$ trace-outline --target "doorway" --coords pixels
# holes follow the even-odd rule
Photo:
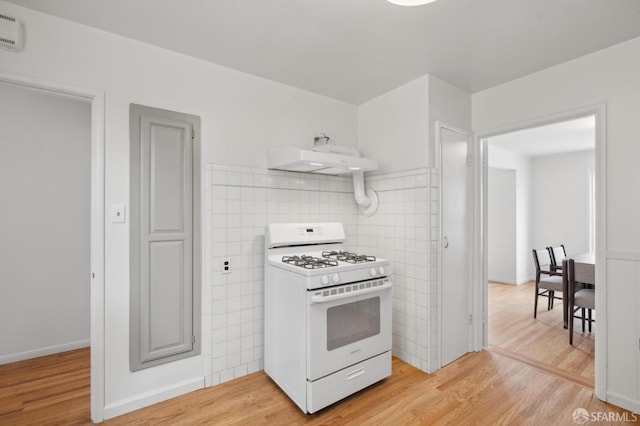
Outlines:
[[[0,334],[3,338],[0,347],[0,363],[4,364],[64,352],[89,346],[90,300],[90,106],[88,102],[0,82],[0,114],[3,118],[3,142],[0,146],[0,191],[4,206],[0,212],[0,230],[1,286],[6,297],[0,298]]]
[[[53,95],[88,103],[90,104],[90,179],[90,212],[89,216],[90,276],[87,280],[90,286],[90,317],[91,375],[91,417],[94,422],[103,421],[104,397],[104,129],[104,92],[70,86],[56,82],[43,80],[14,74],[0,72],[0,83],[26,90],[36,90]],[[64,214],[63,206],[45,206],[50,209],[52,214]]]
[[[605,331],[606,314],[603,310],[606,293],[604,254],[605,224],[604,176],[605,170],[605,135],[604,131],[605,115],[604,104],[514,125],[475,136],[475,147],[479,158],[476,176],[476,193],[479,195],[476,200],[476,222],[477,230],[475,234],[478,242],[476,249],[475,287],[481,294],[482,305],[474,308],[483,313],[484,319],[482,327],[477,326],[474,335],[481,336],[481,347],[488,347],[492,344],[489,327],[489,260],[490,255],[489,242],[491,237],[489,230],[489,177],[491,162],[491,149],[488,142],[491,138],[526,129],[538,128],[564,122],[568,122],[586,117],[592,117],[595,123],[593,132],[595,141],[595,199],[596,223],[595,227],[597,278],[600,287],[597,291],[598,307],[598,321],[595,334],[603,336]],[[604,396],[604,358],[602,342],[605,339],[595,340],[595,388],[597,397]],[[529,236],[528,245],[522,251],[522,265],[526,271],[527,263],[532,266],[531,251],[537,244],[542,246],[555,245],[556,241],[543,231],[538,234]],[[579,232],[589,250],[588,226],[592,227],[593,219],[586,218],[584,227],[580,226]],[[533,321],[533,289],[526,294],[529,299],[526,315]],[[579,178],[586,194],[590,179],[593,186],[593,177],[585,172]],[[522,274],[514,274],[514,284],[516,284],[531,273],[527,271]],[[576,248],[567,250],[567,254],[576,253],[583,250],[579,244],[572,243]],[[562,196],[563,185],[561,180],[553,182]],[[583,207],[585,216],[589,216],[589,206],[586,201]],[[568,346],[568,335],[563,332],[561,341]],[[540,223],[550,223],[549,218],[541,215]],[[557,236],[557,230],[552,232],[554,226],[549,226],[550,232]],[[558,309],[559,303],[555,304],[554,311]],[[527,337],[520,337],[521,341],[525,341]],[[549,243],[541,243],[541,239]]]

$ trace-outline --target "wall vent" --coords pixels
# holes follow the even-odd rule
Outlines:
[[[23,29],[21,22],[15,18],[5,15],[0,13],[0,48],[11,51],[18,52],[22,50],[24,38]]]

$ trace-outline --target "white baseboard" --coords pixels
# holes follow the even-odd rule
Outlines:
[[[157,389],[108,404],[104,408],[104,420],[116,417],[172,398],[200,389],[204,388],[204,376],[200,376]]]
[[[530,281],[535,281],[535,274],[534,276],[526,277],[521,277],[517,279],[517,285],[520,285],[526,283]]]
[[[495,277],[490,277],[492,276],[488,277],[488,281],[496,282],[506,284],[516,285],[517,284],[514,280],[505,278]]]
[[[2,355],[0,357],[0,365],[21,361],[25,360],[49,355],[73,350],[88,347],[90,346],[90,339],[67,343],[41,348],[14,354]]]
[[[491,281],[505,284],[516,285],[520,285],[526,283],[535,279],[535,277],[520,277],[516,279],[516,280],[498,277],[490,277],[492,276],[488,277],[488,281]]]
[[[634,400],[628,398],[612,392],[607,392],[607,402],[630,411],[634,413],[640,413],[640,401]],[[638,415],[639,420],[640,419],[640,415]]]

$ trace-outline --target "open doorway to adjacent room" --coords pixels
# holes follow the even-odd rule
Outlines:
[[[582,332],[578,322],[574,331],[574,346],[569,345],[568,332],[563,326],[562,301],[557,299],[552,310],[547,310],[547,298],[539,298],[537,318],[533,319],[535,286],[535,272],[532,250],[564,245],[568,255],[595,251],[596,225],[596,198],[595,192],[596,146],[595,115],[589,115],[522,129],[486,138],[487,165],[486,170],[486,235],[488,315],[488,344],[491,349],[551,372],[565,376],[587,386],[594,387],[595,343],[595,329],[591,332]]]
[[[18,414],[28,405],[34,418],[38,417],[38,409],[54,404],[77,411],[79,421],[92,420],[99,423],[103,420],[104,394],[104,92],[14,74],[0,73],[0,109],[3,119],[3,142],[0,148],[0,192],[3,198],[0,226],[1,279],[0,318],[3,339],[0,348],[0,366],[6,377],[19,378],[3,384],[11,401],[0,414],[10,423],[12,414]],[[42,400],[19,400],[27,386],[37,390]],[[43,380],[54,376],[61,378],[64,386],[56,386],[56,380]],[[62,357],[69,360],[69,367],[60,367]],[[57,370],[47,370],[52,363]]]

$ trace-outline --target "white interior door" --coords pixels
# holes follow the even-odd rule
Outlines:
[[[468,352],[470,348],[470,328],[471,322],[470,311],[470,245],[472,241],[470,232],[471,204],[469,200],[469,170],[467,157],[468,149],[468,135],[441,126],[440,131],[441,167],[441,325],[441,366],[446,365]]]

